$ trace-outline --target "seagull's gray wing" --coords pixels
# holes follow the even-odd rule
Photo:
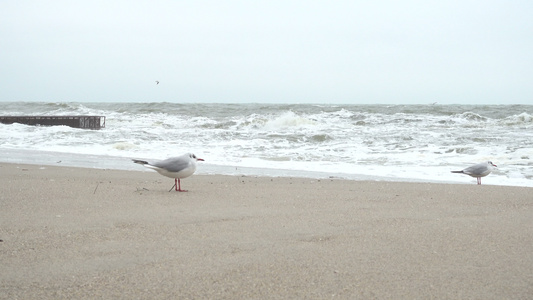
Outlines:
[[[190,161],[190,157],[188,155],[184,155],[182,156],[169,158],[164,160],[153,163],[151,165],[159,168],[164,169],[170,172],[179,172],[185,169],[189,166]]]
[[[480,176],[488,175],[489,172],[490,174],[490,170],[487,164],[488,163],[481,163],[474,165],[463,170],[464,173],[469,175]]]

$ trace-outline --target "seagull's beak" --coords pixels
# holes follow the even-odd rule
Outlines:
[[[497,165],[493,164],[492,165],[492,166],[497,167]]]
[[[204,161],[204,159],[198,158],[197,157],[197,161]]]

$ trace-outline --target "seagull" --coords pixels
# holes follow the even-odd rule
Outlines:
[[[181,192],[185,192],[188,190],[181,190],[180,178],[181,179],[191,176],[195,172],[196,168],[196,161],[204,161],[204,159],[198,158],[192,153],[187,153],[177,157],[172,157],[164,160],[158,161],[149,161],[133,159],[133,162],[140,164],[148,168],[152,169],[156,171],[160,174],[167,177],[174,178],[175,182],[174,186],[168,191],[170,192],[175,186],[175,190]]]
[[[488,162],[484,162],[471,166],[460,171],[450,171],[453,173],[459,173],[468,175],[472,177],[476,177],[477,179],[477,184],[481,186],[481,177],[484,177],[488,175],[492,172],[493,167],[498,167],[495,165],[490,161],[486,161]]]
[[[155,83],[156,81],[156,85],[160,84],[158,83],[160,82],[156,80]]]

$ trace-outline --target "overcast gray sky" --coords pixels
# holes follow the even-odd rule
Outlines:
[[[520,103],[533,105],[533,0],[439,1],[424,0],[382,1],[341,1],[285,0],[255,1],[249,0],[203,1],[125,0],[59,1],[5,0],[0,2],[0,101],[115,101],[221,102],[344,103],[362,104],[379,103],[413,104],[440,103],[497,104]]]

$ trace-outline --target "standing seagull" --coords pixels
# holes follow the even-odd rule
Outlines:
[[[133,162],[140,164],[148,168],[152,169],[156,171],[160,174],[167,177],[175,178],[175,185],[168,191],[171,191],[175,186],[175,190],[181,192],[185,192],[188,190],[181,190],[180,179],[185,178],[191,176],[195,172],[196,168],[196,161],[204,161],[204,159],[198,158],[192,153],[188,153],[181,156],[169,158],[161,161],[157,161],[151,162],[140,160],[133,159]]]
[[[488,161],[486,162],[480,163],[469,167],[464,169],[460,171],[450,171],[453,173],[460,173],[468,175],[477,178],[477,184],[480,185],[481,183],[481,177],[484,177],[488,175],[492,172],[492,167],[498,167],[491,162],[492,161]]]

